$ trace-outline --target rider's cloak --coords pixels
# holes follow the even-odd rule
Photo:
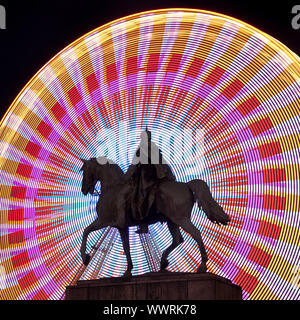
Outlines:
[[[141,133],[141,142],[139,147],[136,151],[133,160],[126,173],[125,179],[131,182],[134,188],[131,201],[132,215],[135,220],[143,220],[148,214],[154,200],[155,194],[155,187],[158,182],[164,179],[175,181],[175,177],[171,169],[163,157],[161,151],[154,142],[153,143],[146,132]]]

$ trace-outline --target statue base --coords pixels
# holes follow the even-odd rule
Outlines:
[[[65,300],[242,300],[242,288],[234,284],[228,279],[209,273],[201,273],[163,272],[152,272],[143,275],[135,276],[128,278],[104,278],[96,280],[84,280],[78,281],[76,285],[67,287]]]

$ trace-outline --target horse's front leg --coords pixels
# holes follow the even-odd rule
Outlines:
[[[87,227],[84,229],[82,241],[80,251],[81,255],[84,265],[88,265],[89,261],[90,261],[90,255],[86,254],[86,247],[88,236],[91,232],[101,229],[104,226],[102,226],[100,221],[98,217],[96,220]]]
[[[123,277],[131,277],[132,275],[131,271],[133,268],[132,260],[131,257],[130,252],[129,235],[129,231],[128,227],[126,228],[119,228],[119,230],[121,237],[124,251],[126,255],[127,261],[127,265],[128,263],[127,269],[124,274]]]

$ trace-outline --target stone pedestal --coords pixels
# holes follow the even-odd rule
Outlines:
[[[67,287],[66,290],[66,300],[242,300],[242,288],[234,284],[228,279],[209,273],[198,274],[194,273],[156,272],[158,273],[150,273],[133,277],[129,279],[117,278],[107,278],[103,279],[78,281],[76,285]]]

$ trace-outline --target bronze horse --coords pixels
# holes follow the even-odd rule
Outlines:
[[[199,247],[202,259],[201,263],[197,269],[198,273],[207,271],[206,263],[208,259],[205,247],[200,233],[196,227],[191,223],[191,212],[195,202],[197,202],[199,207],[203,209],[209,220],[214,223],[226,225],[230,221],[229,217],[220,206],[213,198],[208,185],[202,180],[197,179],[186,183],[165,180],[159,181],[153,189],[154,195],[154,203],[150,210],[148,216],[141,223],[149,225],[159,222],[166,222],[173,239],[172,243],[162,254],[160,266],[161,271],[165,270],[169,263],[167,259],[168,255],[180,244],[184,241],[179,228],[180,227],[195,239]],[[101,194],[97,203],[96,208],[98,218],[84,230],[80,252],[85,265],[89,264],[90,256],[85,252],[88,235],[92,232],[108,226],[118,228],[121,236],[122,242],[128,265],[126,270],[123,276],[131,276],[131,271],[133,267],[130,251],[129,242],[129,226],[139,226],[142,221],[134,221],[131,215],[131,203],[130,198],[133,187],[131,183],[125,179],[125,174],[117,164],[104,157],[87,160],[83,160],[83,165],[81,169],[83,172],[82,189],[83,195],[93,194],[96,183],[101,181]]]

